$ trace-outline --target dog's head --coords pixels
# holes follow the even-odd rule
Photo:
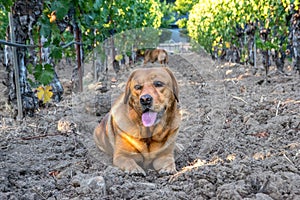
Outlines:
[[[124,99],[124,103],[127,104],[137,112],[141,118],[144,126],[148,127],[153,125],[159,122],[162,117],[166,112],[170,112],[170,108],[175,106],[176,100],[178,103],[178,85],[176,80],[172,72],[167,68],[158,67],[156,68],[143,68],[133,71],[128,80],[126,87]]]

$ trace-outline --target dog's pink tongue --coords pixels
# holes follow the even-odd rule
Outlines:
[[[145,127],[149,127],[153,125],[155,123],[157,115],[157,114],[158,113],[149,111],[142,114],[142,120],[143,124]]]

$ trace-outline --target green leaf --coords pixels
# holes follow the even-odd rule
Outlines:
[[[52,39],[52,44],[56,46],[59,46],[61,39],[60,35],[59,34],[55,34],[54,32]]]
[[[55,59],[55,60],[59,60],[62,59],[62,52],[63,52],[61,47],[58,47],[54,46],[51,51],[50,56],[51,57]]]
[[[42,35],[47,38],[48,37],[50,36],[51,32],[51,25],[50,24],[42,23],[40,30],[40,35]]]
[[[31,63],[27,64],[26,70],[27,69],[29,74],[33,74],[33,65],[34,64]]]
[[[50,84],[53,79],[54,75],[54,71],[53,66],[49,64],[45,64],[43,65],[39,64],[38,66],[37,64],[35,70],[34,75],[35,79],[40,83],[44,85],[46,85]]]
[[[33,79],[27,78],[27,80],[32,88],[35,88],[39,85],[41,85],[35,81],[31,80]]]
[[[70,1],[68,0],[64,0],[62,1],[54,1],[51,5],[51,9],[52,11],[56,11],[56,15],[57,19],[62,20],[68,13],[70,6]]]

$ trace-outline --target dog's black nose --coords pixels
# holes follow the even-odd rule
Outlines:
[[[151,106],[152,104],[153,99],[151,95],[147,94],[143,95],[140,97],[140,103],[144,106]]]

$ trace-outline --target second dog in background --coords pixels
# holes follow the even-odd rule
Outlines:
[[[167,51],[163,49],[151,49],[153,50],[148,49],[146,50],[145,51],[143,56],[144,58],[144,65],[148,63],[149,62],[153,63],[157,61],[158,62],[164,66],[166,66],[167,65],[169,60]]]

